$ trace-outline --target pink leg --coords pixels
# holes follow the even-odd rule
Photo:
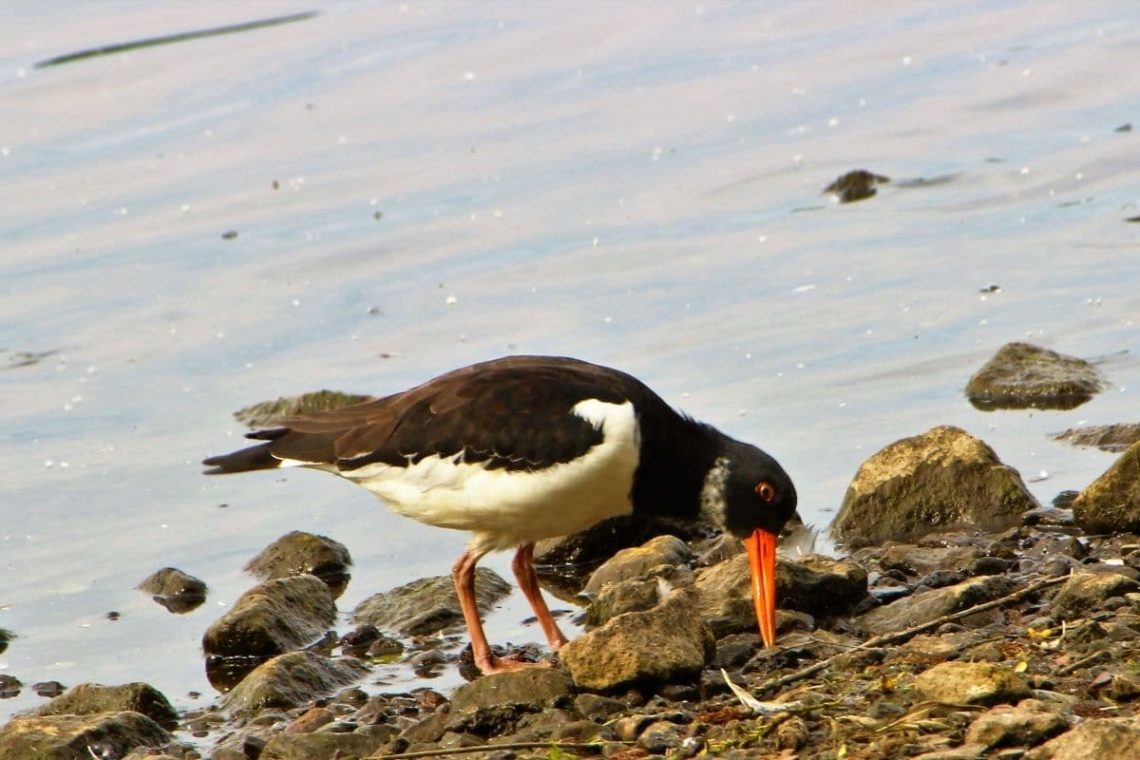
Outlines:
[[[547,639],[551,650],[556,652],[569,641],[559,629],[548,608],[541,593],[533,563],[534,543],[520,544],[513,560],[512,567],[519,586],[530,604]]]
[[[541,664],[522,662],[496,657],[488,644],[477,607],[474,586],[474,576],[476,564],[482,555],[467,551],[457,560],[452,570],[452,575],[459,602],[470,636],[475,664],[483,674],[487,675],[505,670]]]

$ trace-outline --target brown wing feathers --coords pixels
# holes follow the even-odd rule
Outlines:
[[[572,360],[547,357],[511,357],[455,370],[402,393],[288,421],[282,427],[250,433],[247,437],[267,443],[205,460],[209,475],[277,467],[280,459],[337,465],[340,470],[351,470],[372,462],[400,465],[431,455],[453,456],[462,452],[466,461],[482,461],[488,468],[535,469],[570,460],[601,441],[601,431],[571,413],[576,402],[589,398],[619,403],[629,396],[640,402],[646,388],[626,374]]]

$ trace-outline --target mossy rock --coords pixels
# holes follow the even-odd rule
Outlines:
[[[935,531],[961,528],[994,531],[1018,525],[1023,512],[1039,507],[1017,471],[1001,462],[993,450],[982,441],[956,427],[940,426],[920,435],[899,440],[876,453],[863,463],[847,490],[841,509],[832,526],[832,536],[853,548],[890,540],[909,541]]]
[[[1074,517],[1081,528],[1089,534],[1140,532],[1140,442],[1128,448],[1104,473],[1086,487],[1078,496],[1073,504]]]
[[[983,410],[1036,408],[1049,409],[1072,409],[1084,403],[1105,387],[1104,378],[1096,367],[1083,359],[1065,355],[1024,342],[1014,342],[1005,345],[976,373],[970,379],[965,390],[967,398],[976,407]]]
[[[273,426],[297,417],[331,410],[370,400],[371,396],[346,393],[328,390],[321,390],[259,403],[242,408],[234,413],[235,419],[251,428],[261,428]]]

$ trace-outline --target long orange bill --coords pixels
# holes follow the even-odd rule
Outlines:
[[[778,539],[777,535],[758,528],[752,535],[742,539],[749,559],[753,600],[761,635],[765,646],[770,647],[775,646],[776,634],[776,552]]]

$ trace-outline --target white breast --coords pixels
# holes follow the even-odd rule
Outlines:
[[[639,457],[639,430],[633,403],[614,404],[588,398],[573,407],[575,414],[591,423],[604,434],[601,442],[573,461],[530,472],[485,469],[477,463],[464,463],[461,455],[448,457],[430,456],[404,467],[375,463],[341,474],[375,493],[396,512],[434,526],[473,531],[472,550],[485,551],[510,548],[520,544],[580,531],[606,518],[631,512],[630,492]]]

